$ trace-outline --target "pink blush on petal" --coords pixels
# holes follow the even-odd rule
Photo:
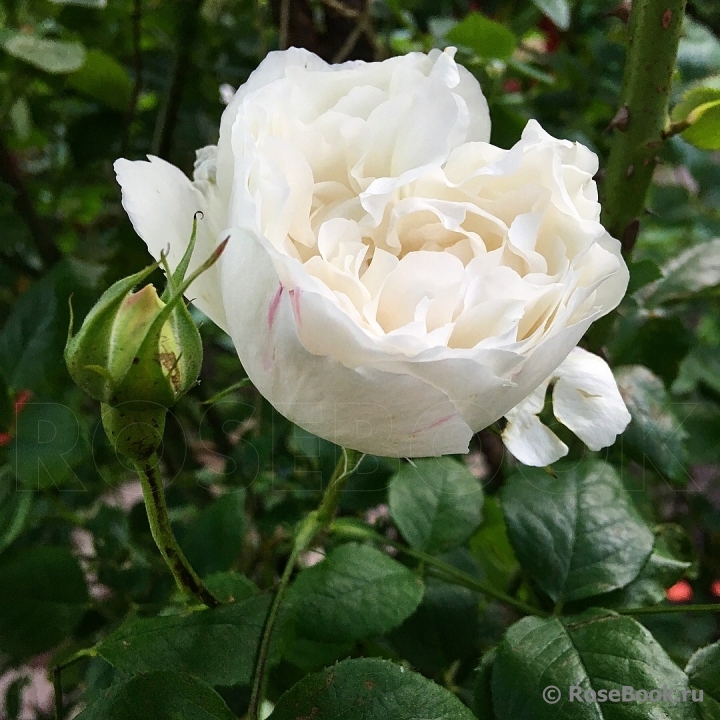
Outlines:
[[[301,289],[299,287],[289,291],[289,295],[291,299],[294,314],[297,324],[300,325],[302,324],[301,311],[300,301],[301,295]]]
[[[283,290],[283,286],[280,282],[275,295],[272,300],[268,308],[268,313],[267,315],[269,328],[272,330],[273,325],[279,304]],[[292,290],[291,293],[292,296]]]

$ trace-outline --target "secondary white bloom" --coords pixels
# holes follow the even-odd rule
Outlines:
[[[548,385],[553,382],[552,402],[553,412],[557,420],[571,430],[592,450],[597,451],[613,443],[617,435],[625,429],[632,419],[622,399],[611,370],[605,361],[581,348],[575,348],[547,380],[542,383],[533,393],[506,414],[508,422],[502,434],[506,446],[515,457],[526,465],[539,466],[550,464],[567,454],[569,448],[537,417],[543,408]]]
[[[224,236],[231,239],[220,261],[193,285],[188,296],[232,337],[249,378],[280,412],[307,430],[342,445],[379,455],[412,457],[466,452],[471,435],[504,415],[545,382],[576,345],[592,321],[616,307],[625,292],[628,276],[618,243],[602,227],[595,183],[597,156],[580,144],[554,139],[532,120],[520,140],[510,151],[491,146],[488,107],[475,77],[453,61],[454,50],[414,53],[377,63],[350,62],[331,66],[308,51],[293,49],[269,54],[224,110],[218,145],[199,150],[193,182],[163,160],[115,163],[126,209],[136,229],[156,258],[170,244],[169,265],[177,263],[189,238],[193,212],[204,211],[194,261],[199,264]],[[563,409],[568,419],[584,407],[568,401]]]

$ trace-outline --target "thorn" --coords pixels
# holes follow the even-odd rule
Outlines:
[[[624,24],[628,24],[631,12],[632,4],[631,0],[623,0],[614,8],[605,14],[612,16],[619,18]]]
[[[671,23],[673,18],[673,11],[669,8],[665,10],[662,16],[662,26],[664,30],[668,29]]]
[[[617,112],[608,126],[607,130],[617,129],[624,133],[629,126],[630,118],[630,113],[628,105],[622,105]]]
[[[639,220],[636,218],[629,223],[625,228],[622,234],[621,243],[622,250],[624,255],[627,255],[631,253],[637,240],[639,234],[640,224]]]

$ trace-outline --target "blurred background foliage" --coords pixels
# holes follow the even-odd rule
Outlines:
[[[307,47],[329,61],[382,59],[398,53],[457,45],[458,59],[477,76],[490,103],[494,143],[509,148],[533,116],[553,135],[583,142],[606,160],[620,92],[628,5],[610,0],[257,0],[5,0],[0,8],[0,623],[1,718],[50,717],[46,670],[102,640],[104,651],[70,665],[62,675],[66,712],[89,703],[140,668],[142,658],[123,655],[113,632],[126,619],[184,617],[185,610],[150,536],[134,475],[111,450],[99,425],[98,407],[71,384],[62,359],[70,294],[78,318],[111,282],[146,265],[150,257],[125,216],[112,169],[113,159],[158,154],[191,173],[195,149],[216,142],[224,98],[244,82],[266,53],[282,44]],[[675,121],[701,106],[702,122],[669,140],[662,152],[631,264],[631,287],[624,304],[585,339],[611,361],[634,423],[615,446],[602,454],[630,501],[628,521],[649,544],[644,555],[623,560],[634,573],[610,585],[615,595],[597,585],[589,594],[569,595],[573,612],[595,604],[618,608],[668,600],[716,602],[720,596],[720,304],[720,118],[720,5],[713,0],[690,0],[671,97]],[[469,586],[468,575],[539,608],[551,609],[557,594],[537,569],[543,565],[517,538],[517,463],[505,456],[498,435],[486,430],[474,438],[463,482],[484,485],[484,509],[449,505],[438,535],[418,533],[415,521],[423,510],[403,488],[401,463],[367,457],[342,498],[343,521],[327,547],[338,553],[348,538],[368,540],[367,523],[396,545],[401,540],[463,572],[466,586],[427,576],[423,601],[398,600],[395,621],[373,619],[372,603],[345,607],[362,629],[333,624],[320,608],[284,634],[274,656],[270,695],[273,701],[302,677],[349,655],[400,659],[456,694],[481,717],[506,717],[509,710],[482,699],[494,655],[486,656],[479,676],[474,669],[519,615]],[[287,556],[292,525],[313,507],[336,462],[337,448],[293,427],[248,386],[210,405],[203,402],[244,376],[228,337],[194,311],[206,344],[202,381],[171,414],[161,454],[173,524],[189,559],[217,593],[246,603],[236,645],[216,653],[231,669],[193,673],[217,688],[235,714],[246,712],[251,663],[267,598]],[[641,618],[673,661],[683,665],[698,647],[719,639],[716,615],[667,614]],[[143,649],[148,671],[177,667],[154,645]],[[567,437],[580,470],[557,470],[558,477],[592,474],[582,450]],[[293,586],[303,608],[316,583],[328,582],[316,574]],[[422,575],[426,566],[401,552],[396,561]],[[445,469],[425,469],[441,485]],[[114,716],[107,708],[87,718]]]

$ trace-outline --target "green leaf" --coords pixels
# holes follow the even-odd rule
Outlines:
[[[196,678],[171,671],[160,671],[144,675],[138,676],[120,684],[111,686],[102,696],[77,716],[77,720],[170,720],[237,720],[220,696],[211,688]]]
[[[459,720],[473,720],[473,714],[450,692],[421,676],[391,662],[375,658],[348,659],[321,672],[306,677],[282,696],[275,707],[269,720],[297,720],[315,718],[326,720]]]
[[[323,561],[301,572],[289,590],[287,598],[294,608],[297,625],[307,639],[336,643],[350,642],[385,633],[396,627],[414,612],[423,598],[423,583],[409,569],[370,546],[348,543],[337,548]]]
[[[661,378],[668,387],[676,380],[682,361],[696,340],[687,323],[677,316],[668,314],[659,317],[654,314],[648,316],[646,309],[630,309],[616,320],[614,335],[607,344],[608,351],[614,362],[614,366],[625,365],[643,365]]]
[[[707,463],[716,463],[720,456],[720,405],[714,402],[706,401],[699,401],[693,404],[693,412],[687,419],[685,424],[689,436],[687,440],[688,455],[696,464]]]
[[[212,685],[248,685],[252,677],[255,654],[270,602],[269,596],[255,596],[243,601],[195,612],[185,616],[164,616],[152,618],[131,619],[98,644],[98,653],[118,670],[130,674],[144,673],[164,669],[190,674]],[[281,616],[281,623],[275,632],[270,654],[270,666],[277,664],[288,632],[287,616]]]
[[[84,490],[85,486],[71,469],[82,459],[87,440],[81,433],[78,418],[71,408],[61,403],[30,402],[24,407],[17,420],[16,431],[9,453],[13,470],[23,488],[27,490],[47,488],[58,488],[70,485],[77,490]]]
[[[683,138],[700,149],[711,150],[720,149],[720,98],[695,107],[687,119],[692,125],[682,133]]]
[[[643,288],[636,296],[647,307],[652,308],[665,303],[692,299],[697,294],[720,285],[720,237],[710,241],[697,244],[685,251],[661,268],[663,277]]]
[[[125,68],[113,58],[100,50],[92,49],[87,52],[85,61],[80,68],[67,76],[67,84],[85,95],[101,102],[109,107],[122,112],[127,109],[133,90],[133,82]]]
[[[245,537],[245,518],[244,513],[245,491],[233,489],[202,510],[192,523],[182,538],[181,546],[190,563],[201,576],[212,573],[229,570],[239,557]]]
[[[666,590],[683,577],[693,564],[689,558],[688,547],[693,548],[684,530],[678,525],[667,524],[660,527],[656,535],[653,550],[637,577],[628,585],[605,596],[597,599],[596,603],[608,608],[636,608],[642,606],[658,604],[666,599]]]
[[[572,466],[557,465],[557,478],[537,468],[525,468],[508,479],[501,496],[510,539],[522,566],[549,597],[557,602],[576,600],[607,592],[628,585],[638,574],[653,548],[653,534],[640,516],[615,470],[609,464],[599,461],[585,461]]]
[[[507,58],[512,54],[517,46],[517,40],[514,34],[506,27],[477,12],[471,12],[447,33],[446,37],[449,42],[464,46],[474,51],[480,58]]]
[[[84,575],[76,559],[67,549],[60,547],[33,547],[20,550],[0,559],[0,650],[17,659],[24,659],[50,650],[72,633],[85,612],[88,596]]]
[[[691,686],[703,691],[703,700],[701,707],[704,720],[717,720],[720,716],[720,641],[700,649],[692,655],[685,669]]]
[[[679,419],[673,411],[672,401],[660,379],[644,366],[625,366],[615,370],[615,377],[622,397],[632,417],[632,421],[623,435],[623,448],[629,450],[640,463],[647,464],[672,480],[683,483],[687,481],[688,475],[686,468],[688,462],[687,451],[685,442],[687,435]]]
[[[666,687],[678,694],[688,689],[687,677],[672,661],[644,627],[631,618],[595,608],[575,617],[546,619],[527,617],[514,624],[506,633],[497,650],[492,679],[493,706],[498,720],[516,720],[521,717],[536,720],[556,720],[560,717],[587,719],[637,720],[641,718],[660,717],[676,720],[697,720],[693,704],[689,702],[621,700],[622,687],[649,690]],[[569,693],[571,687],[579,687],[581,693],[616,690],[617,701],[606,695],[604,702],[592,701],[592,697],[570,700]],[[543,691],[551,685],[560,690],[561,698],[558,703],[548,703],[543,698]]]
[[[519,566],[517,558],[508,538],[504,515],[496,497],[488,497],[485,501],[483,512],[483,521],[480,527],[472,537],[469,544],[471,552],[480,561],[487,579],[493,586],[504,590]]]
[[[399,655],[410,662],[413,666],[425,674],[434,675],[448,669],[455,661],[468,659],[476,654],[479,636],[478,594],[466,588],[458,587],[430,578],[426,582],[425,595],[418,609],[398,628],[389,635],[390,642]]]
[[[720,347],[713,347],[701,345],[695,345],[684,359],[681,368],[681,376],[684,391],[693,391],[698,385],[703,386],[720,396]]]
[[[0,470],[0,553],[9,546],[21,533],[33,502],[33,495],[31,491],[21,489],[10,467],[6,466]]]
[[[225,603],[240,602],[249,598],[255,595],[259,592],[257,586],[245,576],[235,572],[217,572],[203,579],[206,587],[216,598]]]
[[[475,714],[479,720],[496,720],[493,708],[492,699],[492,676],[496,655],[496,649],[494,648],[484,654],[478,667],[474,690],[474,696],[473,709]]]
[[[532,0],[533,4],[551,20],[559,29],[564,31],[568,29],[570,25],[570,7],[567,0]]]
[[[630,278],[627,291],[627,295],[632,295],[637,292],[650,283],[658,279],[662,276],[660,269],[656,263],[649,259],[646,259],[627,263],[630,274]]]
[[[466,541],[482,521],[483,492],[479,483],[464,463],[447,457],[433,459],[419,459],[412,464],[404,464],[390,481],[389,506],[391,515],[404,537],[412,547],[426,552],[435,553],[460,545]]]
[[[85,49],[81,43],[48,39],[29,33],[6,30],[0,36],[0,42],[7,53],[40,69],[53,74],[62,74],[74,72],[83,65],[86,55]]]
[[[296,635],[293,642],[284,655],[284,659],[302,669],[307,674],[335,664],[338,660],[346,658],[353,654],[354,643],[330,643],[314,641],[301,636]],[[303,632],[300,627],[297,632]]]
[[[54,352],[54,328],[58,318],[58,309],[55,289],[49,281],[41,281],[26,291],[15,305],[0,334],[0,367],[9,386],[17,390],[26,388],[35,389],[41,384],[45,373],[51,370],[50,363],[58,365],[62,362],[62,354]]]

